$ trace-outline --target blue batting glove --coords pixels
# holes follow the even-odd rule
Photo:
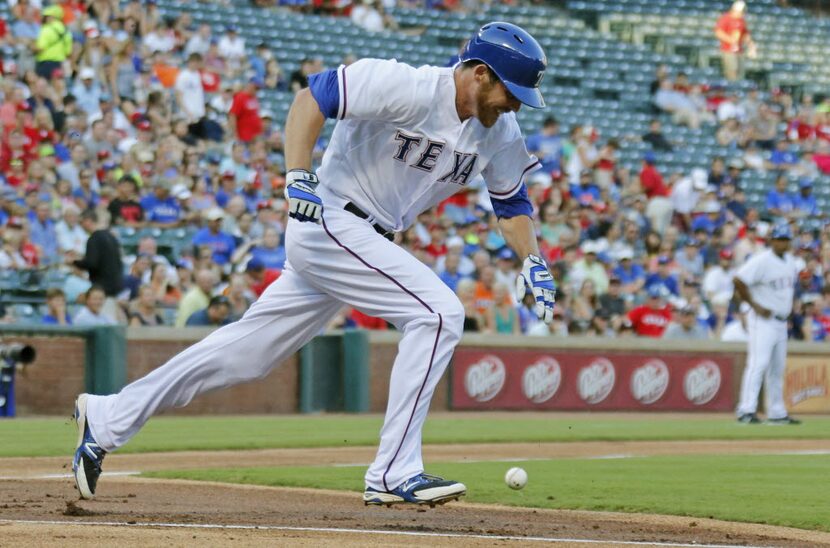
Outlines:
[[[539,319],[548,324],[552,321],[555,302],[556,285],[544,260],[534,255],[529,255],[524,261],[522,270],[517,279],[516,288],[519,301],[523,299],[528,288],[532,291],[536,302],[535,311]]]
[[[316,188],[319,182],[315,174],[301,169],[292,169],[286,175],[285,195],[289,205],[289,216],[301,222],[310,222],[319,223],[321,219],[323,206],[320,198],[316,193]]]

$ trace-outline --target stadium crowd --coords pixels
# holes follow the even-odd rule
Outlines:
[[[218,325],[238,319],[284,268],[286,215],[281,129],[256,98],[261,88],[295,91],[307,85],[307,76],[324,69],[320,59],[307,58],[296,72],[285,75],[268,43],[257,44],[252,55],[235,27],[194,26],[187,13],[164,18],[153,1],[65,0],[48,6],[37,0],[10,0],[12,20],[1,21],[0,184],[0,275],[31,285],[53,279],[36,320],[45,324]],[[528,149],[539,157],[541,168],[527,179],[542,249],[559,285],[554,323],[550,327],[534,318],[531,296],[517,303],[513,288],[520,263],[500,235],[483,181],[475,181],[455,196],[419,217],[417,224],[396,238],[456,291],[467,312],[465,330],[534,335],[634,336],[738,340],[745,336],[740,310],[732,304],[731,271],[763,246],[771,223],[784,219],[798,229],[804,218],[824,219],[811,188],[818,172],[830,173],[830,98],[794,97],[783,91],[755,91],[739,96],[659,67],[652,90],[655,118],[645,134],[607,139],[588,126],[561,128],[553,115],[539,128],[526,128]],[[823,341],[830,330],[830,229],[798,231],[792,249],[803,261],[791,327],[792,338]],[[662,125],[669,119],[711,134],[712,140],[741,154],[741,160],[719,158],[688,173],[661,172],[659,154],[684,147],[664,134]],[[761,171],[778,173],[778,182],[761,210],[747,206],[743,185]],[[633,139],[651,144],[638,171],[619,166],[617,152]],[[330,326],[389,329],[385,322],[346,307]],[[14,306],[5,304],[2,321],[20,321]],[[326,144],[320,141],[318,162]]]

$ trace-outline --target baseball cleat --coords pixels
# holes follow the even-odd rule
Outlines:
[[[773,419],[769,417],[765,422],[765,424],[772,425],[800,425],[801,421],[797,419],[793,418],[789,416],[784,416],[786,417]]]
[[[73,470],[76,484],[82,499],[91,499],[95,497],[96,484],[102,470],[102,463],[106,453],[98,444],[93,437],[86,421],[86,413],[88,394],[80,394],[76,401],[74,418],[78,429],[78,440],[73,461]]]
[[[368,486],[364,492],[363,499],[365,505],[384,505],[389,506],[400,503],[412,503],[421,505],[425,504],[431,507],[455,500],[466,494],[466,486],[461,483],[422,473],[409,479],[391,491],[380,491]]]
[[[760,420],[755,413],[747,413],[738,417],[738,422],[744,424],[758,424],[762,422]]]

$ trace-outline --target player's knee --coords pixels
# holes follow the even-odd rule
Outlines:
[[[448,336],[458,341],[462,337],[465,314],[464,307],[458,299],[453,295],[453,300],[448,299],[441,308],[440,313],[442,321],[442,327],[446,332]]]

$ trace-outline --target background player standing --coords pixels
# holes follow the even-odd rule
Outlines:
[[[738,420],[743,423],[760,423],[756,414],[760,389],[763,381],[767,408],[767,422],[774,424],[797,424],[801,423],[787,414],[783,393],[783,379],[785,370],[788,329],[787,320],[792,310],[795,284],[800,268],[796,260],[788,251],[792,237],[789,225],[781,224],[772,229],[770,247],[753,256],[737,270],[734,281],[736,295],[751,307],[747,320],[748,341],[747,362],[743,375],[739,405],[737,409]]]
[[[388,403],[377,456],[365,475],[365,504],[419,503],[435,504],[458,498],[466,492],[465,485],[422,473],[421,433],[433,392],[462,334],[464,309],[457,297],[428,267],[393,242],[393,234],[409,227],[420,213],[456,193],[479,174],[484,176],[504,238],[524,262],[517,286],[523,298],[527,286],[536,298],[536,314],[546,322],[553,320],[554,282],[539,252],[524,179],[539,163],[528,154],[514,113],[524,104],[537,108],[545,106],[539,88],[546,66],[546,57],[536,40],[522,29],[507,23],[491,23],[481,28],[468,43],[456,67],[413,67],[393,61],[366,59],[309,77],[309,88],[299,91],[287,117],[285,146],[290,220],[286,236],[287,261],[283,273],[237,322],[222,328],[110,397],[80,394],[75,407],[79,436],[73,467],[81,497],[92,498],[105,454],[125,444],[152,415],[169,408],[187,405],[196,395],[263,377],[317,334],[344,304],[393,324],[403,334],[391,375]],[[311,172],[313,148],[327,117],[338,120],[317,175]]]

